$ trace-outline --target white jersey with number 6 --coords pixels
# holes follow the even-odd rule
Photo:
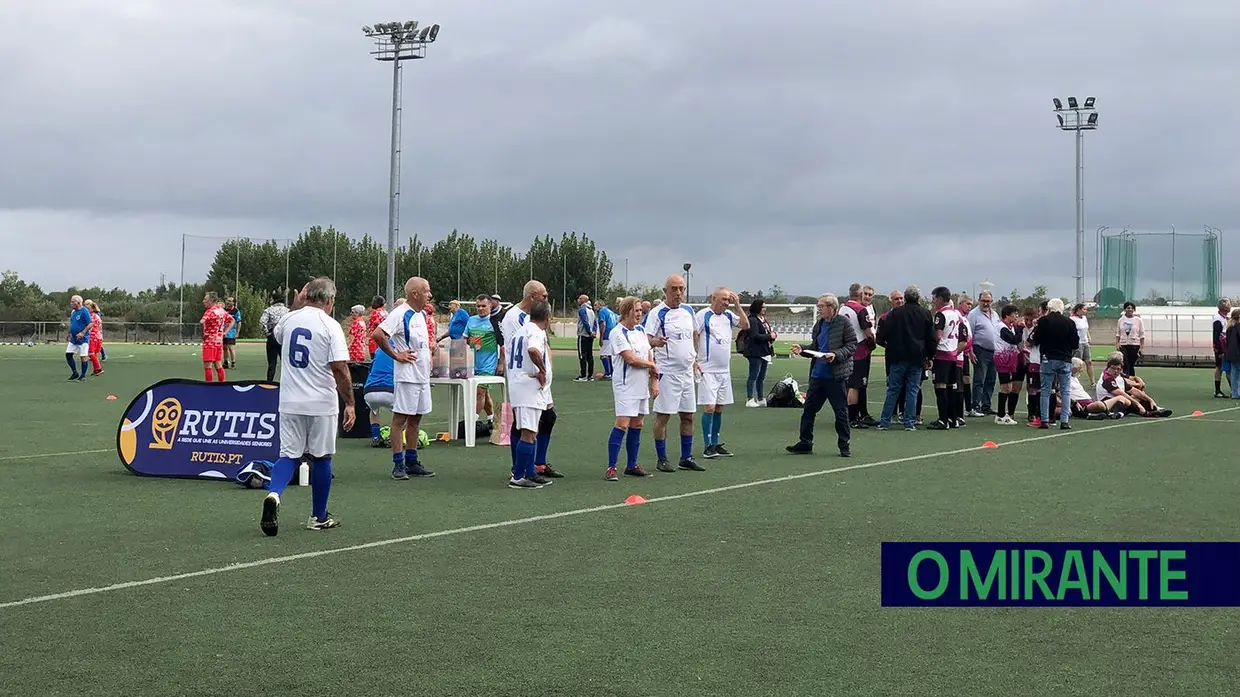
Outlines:
[[[317,416],[335,416],[339,414],[339,405],[335,379],[330,364],[334,362],[347,362],[349,358],[346,340],[340,324],[318,307],[304,307],[286,314],[280,321],[272,335],[281,346],[282,365],[279,392],[279,412],[286,414]]]
[[[546,332],[533,322],[527,322],[510,338],[506,338],[505,352],[507,363],[505,367],[508,385],[509,401],[512,406],[545,409],[548,404],[551,369]],[[547,372],[547,389],[540,385],[537,377],[538,369],[528,352],[531,348],[541,351]]]

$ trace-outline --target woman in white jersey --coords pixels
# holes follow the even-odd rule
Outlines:
[[[637,327],[642,318],[641,301],[633,296],[621,299],[618,306],[620,321],[608,338],[613,357],[619,359],[620,364],[613,374],[612,385],[616,419],[608,441],[608,463],[605,480],[618,481],[616,469],[622,444],[626,446],[627,460],[625,470],[626,475],[641,477],[651,476],[637,462],[640,449],[641,433],[645,416],[649,411],[649,399],[659,395],[658,370],[654,362],[649,341],[644,331]]]
[[[1082,360],[1085,372],[1091,384],[1096,382],[1092,366],[1092,358],[1090,350],[1089,322],[1086,316],[1086,307],[1084,303],[1078,303],[1073,306],[1070,317],[1077,329],[1079,344],[1078,348],[1074,353],[1074,357]]]

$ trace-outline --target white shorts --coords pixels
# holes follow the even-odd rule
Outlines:
[[[697,404],[702,405],[728,405],[733,404],[733,397],[732,382],[730,373],[703,373],[698,388]]]
[[[396,382],[394,390],[394,396],[392,409],[394,413],[405,415],[423,415],[428,413],[432,410],[431,386],[427,384]]]
[[[280,456],[296,459],[306,455],[316,459],[331,456],[335,453],[338,427],[338,415],[301,415],[280,413],[279,418]]]
[[[394,399],[394,392],[375,391],[364,394],[364,400],[371,412],[377,412],[381,409],[386,409],[390,411],[393,409]]]
[[[67,343],[66,350],[66,354],[76,354],[83,358],[89,357],[89,342],[85,342],[79,345],[71,343]]]
[[[695,394],[695,381],[693,375],[669,374],[665,373],[660,375],[658,382],[659,388],[659,394],[654,400],[653,411],[657,414],[695,413],[697,409]]]
[[[615,413],[616,417],[635,417],[649,414],[649,397],[634,398],[623,394],[613,394]]]
[[[514,427],[519,430],[538,432],[540,423],[544,410],[536,407],[522,407],[518,406],[512,408]]]
[[[600,356],[611,356],[611,343],[609,339],[604,339],[601,344]]]

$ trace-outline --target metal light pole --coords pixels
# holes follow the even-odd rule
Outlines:
[[[436,40],[440,27],[438,23],[418,30],[418,21],[410,21],[381,23],[362,27],[363,34],[375,40],[376,49],[370,53],[379,61],[389,61],[393,64],[392,130],[391,135],[388,244],[387,257],[387,298],[390,302],[396,295],[396,271],[395,267],[398,230],[399,204],[401,101],[401,61],[425,58],[426,45]]]
[[[1069,105],[1065,108],[1059,98],[1053,99],[1058,125],[1061,130],[1075,132],[1076,175],[1076,277],[1076,302],[1085,301],[1084,278],[1085,257],[1084,226],[1083,155],[1083,131],[1096,130],[1098,121],[1098,114],[1095,108],[1095,97],[1088,97],[1079,105],[1076,97],[1070,95],[1067,99]]]

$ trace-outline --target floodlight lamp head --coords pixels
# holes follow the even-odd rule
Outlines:
[[[1064,118],[1062,114],[1056,114],[1059,124],[1059,125],[1062,129],[1065,125],[1065,121]]]
[[[440,28],[440,24],[435,24],[431,26],[431,30],[428,37],[429,41],[434,42],[438,35]]]
[[[1096,126],[1098,122],[1098,115],[1096,112],[1090,114],[1086,123],[1091,126]]]
[[[411,32],[415,30],[418,26],[418,22],[413,20],[404,22],[404,30]]]
[[[1063,107],[1060,99],[1056,97],[1053,100],[1054,106],[1056,111],[1062,110]]]
[[[362,30],[365,35],[369,36],[373,34],[373,29],[371,26],[367,25],[368,26],[363,26]]]
[[[1095,97],[1091,96],[1085,99],[1084,104],[1084,108],[1089,109],[1093,109],[1095,102]]]
[[[1068,104],[1070,109],[1074,109],[1078,108],[1078,102],[1076,98],[1071,95],[1068,99]]]
[[[427,26],[422,28],[417,38],[418,41],[423,42],[427,41],[427,38],[431,30],[431,26]]]
[[[691,263],[686,263],[683,265],[683,269],[685,272],[689,272],[691,268]]]

